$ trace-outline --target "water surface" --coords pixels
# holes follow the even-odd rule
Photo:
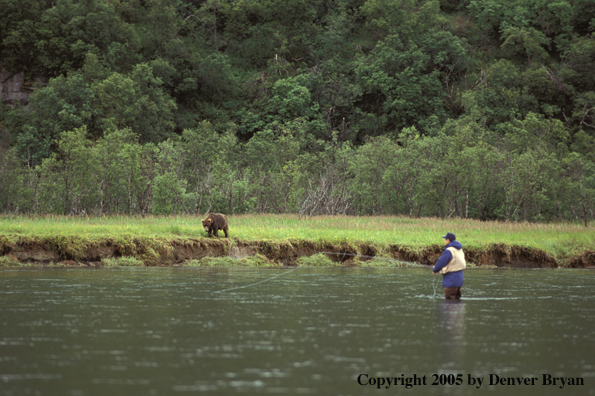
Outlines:
[[[595,395],[595,270],[467,270],[462,303],[445,304],[439,283],[434,297],[434,280],[429,269],[315,269],[309,268],[287,269],[122,268],[116,269],[0,269],[0,395],[118,395],[229,394],[396,395]],[[358,385],[376,377],[405,378],[426,376],[426,383],[409,389],[402,385],[379,389],[370,385]],[[535,377],[535,385],[489,385],[490,373],[502,378]],[[543,376],[584,379],[584,386],[542,385]],[[461,374],[461,385],[432,385],[434,374],[447,376]],[[469,377],[485,379],[480,387],[469,384]]]

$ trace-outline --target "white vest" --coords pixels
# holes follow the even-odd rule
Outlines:
[[[440,273],[443,274],[463,270],[466,268],[466,263],[463,250],[461,249],[457,249],[453,247],[446,248],[451,252],[452,256],[451,260],[445,267],[441,269]]]

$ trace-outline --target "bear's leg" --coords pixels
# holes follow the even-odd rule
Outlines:
[[[214,233],[215,237],[219,238],[218,237],[218,229],[217,225],[214,225],[213,228]]]
[[[228,227],[225,227],[223,230],[225,234],[225,237],[228,238]]]

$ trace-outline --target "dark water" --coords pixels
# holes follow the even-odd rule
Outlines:
[[[0,270],[0,395],[149,395],[200,394],[431,395],[595,395],[595,270],[467,270],[462,304],[444,304],[440,284],[435,298],[429,269],[193,269],[151,268],[147,269],[106,269]],[[543,374],[585,381],[583,385],[543,385]],[[378,377],[398,378],[399,384],[380,389],[368,384]],[[529,377],[528,384],[488,385],[491,380]],[[407,389],[405,378],[415,376],[425,382]],[[484,379],[481,388],[470,384],[470,377]]]

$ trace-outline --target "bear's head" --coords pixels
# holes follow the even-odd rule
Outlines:
[[[209,232],[210,227],[213,222],[214,221],[210,218],[209,218],[202,220],[202,223],[204,228],[206,232]]]

